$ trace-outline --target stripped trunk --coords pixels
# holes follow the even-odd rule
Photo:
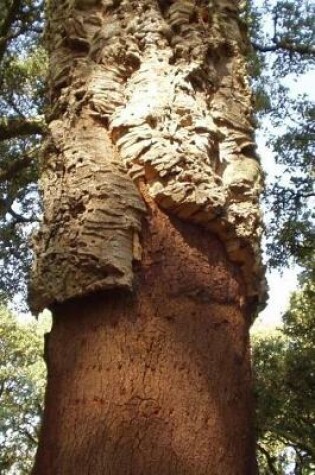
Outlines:
[[[54,321],[47,347],[48,381],[44,422],[33,474],[135,474],[255,474],[255,466],[251,420],[250,370],[248,330],[253,311],[264,297],[263,276],[259,248],[261,230],[258,199],[262,179],[254,145],[250,95],[246,80],[244,57],[248,49],[246,33],[240,19],[236,1],[160,0],[50,0],[47,10],[48,17],[47,36],[50,58],[50,132],[43,154],[44,221],[35,240],[36,259],[30,298],[34,309],[52,308]]]

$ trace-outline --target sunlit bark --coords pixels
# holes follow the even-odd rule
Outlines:
[[[251,421],[250,368],[248,353],[248,330],[252,313],[265,294],[259,248],[261,229],[258,198],[261,187],[260,167],[255,151],[250,92],[247,83],[244,58],[249,46],[238,15],[237,2],[129,0],[87,1],[68,2],[49,1],[47,37],[50,56],[50,89],[52,108],[43,164],[44,220],[35,242],[36,257],[31,295],[34,308],[52,307],[54,324],[47,351],[49,376],[43,430],[34,474],[89,474],[255,474]]]

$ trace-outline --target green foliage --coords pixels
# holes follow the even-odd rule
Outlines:
[[[28,239],[40,211],[37,188],[38,172],[38,155],[41,130],[39,126],[39,119],[43,113],[45,95],[43,78],[46,70],[46,55],[41,43],[43,16],[43,0],[0,0],[1,15],[0,20],[0,243],[0,289],[8,296],[12,296],[18,291],[24,291],[31,259],[31,254]]]
[[[286,85],[314,67],[315,55],[314,4],[306,0],[277,1],[273,0],[247,0],[247,17],[254,51],[249,59],[255,97],[255,104],[261,128],[268,139],[268,144],[274,152],[279,168],[279,173],[271,183],[268,179],[265,197],[265,203],[269,220],[267,232],[267,253],[270,265],[276,267],[284,267],[292,258],[302,266],[314,251],[314,188],[314,141],[315,137],[314,118],[314,105],[303,95],[295,94],[294,98]]]
[[[315,379],[315,286],[308,279],[300,291],[294,293],[291,299],[290,309],[284,316],[283,328],[269,332],[256,332],[253,336],[253,354],[258,408],[257,416],[259,465],[261,475],[274,474],[280,475],[284,474],[307,475],[315,472],[315,401],[314,397]]]
[[[14,317],[5,307],[1,305],[0,310],[0,474],[8,474],[21,475],[30,473],[32,461],[37,444],[39,425],[42,411],[44,384],[45,386],[45,365],[42,357],[43,351],[43,335],[48,322],[44,322],[40,325],[34,322],[26,324],[19,324]]]
[[[315,215],[313,206],[315,194],[314,185],[315,127],[314,123],[315,111],[313,104],[304,97],[298,100],[290,102],[291,115],[287,120],[288,124],[283,134],[271,136],[270,140],[273,146],[278,164],[282,166],[282,178],[271,184],[267,191],[267,201],[269,209],[275,210],[268,228],[274,241],[269,240],[268,245],[271,265],[281,266],[283,261],[287,262],[291,256],[302,266],[308,264],[314,252],[314,221]],[[277,111],[273,118],[273,124],[279,129],[283,120]],[[281,101],[285,102],[285,97],[281,97]]]

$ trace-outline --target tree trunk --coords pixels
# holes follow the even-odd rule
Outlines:
[[[136,293],[127,295],[124,291],[111,291],[59,305],[54,309],[54,326],[48,341],[48,382],[43,429],[34,474],[57,475],[79,474],[144,475],[185,474],[242,475],[255,473],[254,444],[251,419],[252,413],[251,382],[248,337],[249,314],[241,304],[244,294],[239,271],[229,263],[223,247],[218,239],[193,225],[169,218],[152,205],[152,214],[143,227],[144,256],[136,277]]]
[[[48,382],[43,428],[33,474],[135,474],[256,474],[251,416],[252,410],[248,327],[258,302],[265,298],[259,248],[261,230],[258,197],[261,186],[260,168],[254,147],[250,97],[243,58],[249,47],[235,2],[219,1],[95,0],[53,1],[49,3],[47,36],[50,56],[50,91],[53,104],[43,162],[44,220],[35,242],[36,259],[30,298],[36,311],[46,306],[52,308],[54,324],[47,345]]]

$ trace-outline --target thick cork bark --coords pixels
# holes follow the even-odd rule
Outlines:
[[[249,312],[244,306],[244,287],[239,270],[229,260],[223,246],[216,237],[193,225],[168,217],[153,206],[144,224],[143,243],[144,255],[136,276],[137,293],[128,295],[122,291],[103,293],[58,305],[54,311],[54,325],[47,345],[48,381],[43,427],[33,475],[256,475],[252,423],[251,377],[248,340]]]
[[[142,217],[146,210],[138,189],[140,181],[145,183],[148,194],[167,212],[199,225],[218,235],[223,243],[231,261],[239,263],[249,299],[262,302],[265,292],[259,245],[262,230],[258,199],[262,183],[259,161],[255,149],[250,88],[247,83],[245,57],[249,47],[246,31],[239,15],[238,2],[223,0],[140,0],[48,0],[47,5],[47,43],[50,59],[49,87],[51,104],[48,135],[43,155],[42,185],[44,200],[44,220],[34,242],[36,257],[31,288],[31,303],[34,310],[102,289],[118,288],[133,289],[133,261],[139,260],[138,245]]]

